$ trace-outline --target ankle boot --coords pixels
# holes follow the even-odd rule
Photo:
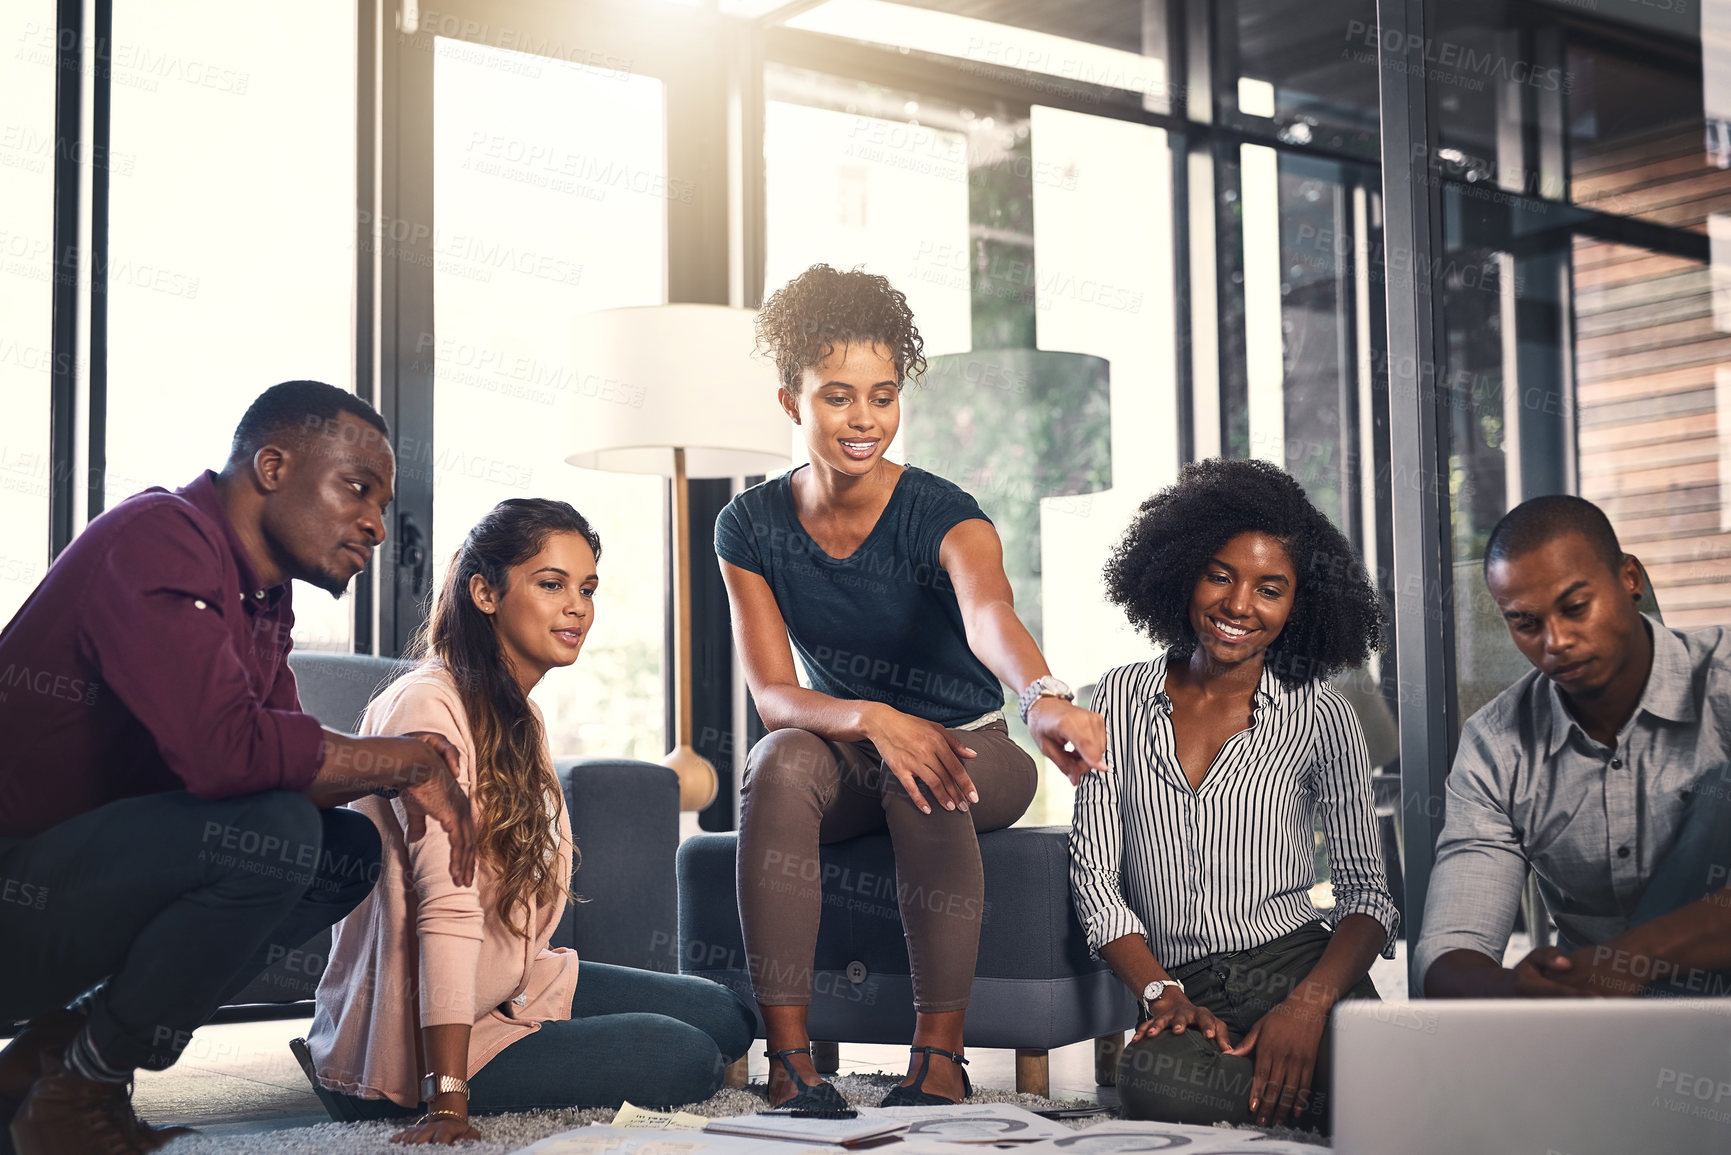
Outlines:
[[[29,1020],[22,1031],[0,1052],[0,1155],[14,1155],[10,1134],[10,1124],[21,1102],[41,1072],[40,1059],[48,1051],[60,1052],[82,1027],[86,1017],[71,1010],[56,1009]]]
[[[58,1049],[44,1052],[41,1063],[42,1072],[21,1104],[11,1123],[11,1134],[17,1155],[140,1155],[154,1151],[180,1135],[193,1133],[189,1127],[153,1128],[135,1116],[131,1102],[131,1084],[111,1084],[86,1079],[67,1068]]]

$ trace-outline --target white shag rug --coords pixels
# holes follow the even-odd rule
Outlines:
[[[161,1149],[168,1155],[398,1155],[406,1149],[389,1141],[403,1127],[403,1120],[356,1123],[331,1123],[242,1136],[187,1136]],[[553,1134],[590,1124],[611,1122],[616,1112],[611,1108],[517,1112],[476,1118],[476,1125],[486,1138],[438,1150],[458,1151],[465,1155],[508,1155]],[[743,1089],[724,1089],[706,1102],[682,1106],[682,1110],[713,1118],[755,1113],[767,1107],[764,1085],[755,1083]],[[874,1107],[902,1075],[854,1074],[830,1078],[850,1104]],[[1032,1110],[1089,1105],[1082,1099],[1053,1100],[999,1089],[976,1087],[969,1101],[1011,1103]],[[1274,1137],[1316,1142],[1316,1136],[1279,1127],[1265,1133]],[[1061,1122],[1077,1130],[1113,1117],[1112,1113]]]

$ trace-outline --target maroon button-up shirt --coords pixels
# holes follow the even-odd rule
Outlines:
[[[320,723],[300,710],[295,680],[287,665],[293,620],[289,585],[264,588],[218,497],[213,474],[208,472],[178,492],[148,489],[99,516],[64,551],[0,635],[0,837],[30,836],[117,799],[178,789],[212,800],[274,789],[305,791],[322,763]]]

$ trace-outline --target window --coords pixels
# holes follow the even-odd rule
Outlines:
[[[974,495],[999,530],[1019,613],[1060,675],[1085,688],[1112,665],[1145,657],[1149,647],[1102,598],[1100,566],[1141,500],[1175,476],[1178,462],[1173,329],[1171,155],[1163,129],[1037,106],[1023,110],[989,100],[973,105],[776,67],[769,72],[765,139],[768,293],[815,261],[883,273],[909,297],[932,365],[925,387],[907,391],[902,428],[892,454],[953,480]],[[1049,772],[1023,823],[1068,822],[1073,791],[1062,776]],[[1032,747],[1010,708],[1012,732]]]
[[[1380,153],[1378,101],[1377,16],[1374,0],[1330,0],[1301,4],[1280,0],[1241,0],[1238,4],[1214,7],[1216,21],[1231,20],[1217,44],[1215,67],[1222,72],[1222,123],[1297,148],[1313,147],[1331,154],[1348,153],[1375,160]]]
[[[109,336],[106,503],[110,506],[149,486],[180,487],[225,460],[233,429],[253,398],[278,381],[309,378],[351,388],[355,210],[355,15],[351,3],[306,6],[281,2],[236,7],[207,0],[118,4],[114,24],[110,251],[107,269]],[[302,648],[350,650],[351,604],[302,585],[296,592],[296,644]]]
[[[1038,529],[1037,635],[1051,667],[1079,686],[1089,685],[1114,666],[1149,658],[1153,643],[1131,630],[1120,611],[1105,600],[1101,569],[1143,500],[1176,478],[1179,455],[1173,267],[1172,156],[1164,129],[1038,106],[1031,112],[1036,319],[1039,350],[1087,354],[1105,361],[1108,374],[1104,420],[1092,438],[1067,429],[1046,454],[1067,468],[1036,497]],[[1069,822],[1074,789],[1063,776],[1047,772],[1030,822]],[[1087,390],[1070,388],[1064,408],[1085,413]],[[1086,475],[1075,468],[1090,460],[1106,467]]]
[[[1731,217],[1731,175],[1709,155],[1698,41],[1664,40],[1605,21],[1589,33],[1528,11],[1484,4],[1467,17],[1441,6],[1439,37],[1502,54],[1489,90],[1445,82],[1439,138],[1455,150],[1436,153],[1444,180],[1445,371],[1438,374],[1448,396],[1458,695],[1463,720],[1526,670],[1479,575],[1486,537],[1503,513],[1528,497],[1576,492],[1604,508],[1627,551],[1641,558],[1666,625],[1691,627],[1731,623],[1731,518],[1724,488],[1731,452],[1731,316],[1714,294],[1714,273],[1728,257],[1713,232]]]
[[[1036,89],[1042,76],[1138,94],[1150,110],[1166,112],[1171,104],[1159,25],[1149,26],[1141,9],[1127,19],[1125,10],[1107,6],[1071,5],[1049,7],[991,2],[965,4],[966,14],[944,11],[945,3],[898,4],[875,0],[828,0],[787,20],[789,27],[898,47],[909,47],[958,61],[961,70],[984,67],[1020,70],[1034,75],[1025,78]],[[984,18],[1002,16],[1002,22]]]
[[[858,266],[888,277],[907,297],[931,356],[969,348],[968,127],[976,117],[911,96],[862,86],[856,89],[811,73],[777,70],[771,73],[765,118],[764,151],[767,217],[765,296],[820,260],[844,270]]]
[[[571,502],[591,523],[603,542],[595,628],[576,667],[551,672],[536,690],[554,752],[658,760],[665,751],[662,667],[666,565],[665,480],[579,469],[565,464],[562,433],[596,405],[630,403],[588,391],[568,349],[572,317],[594,309],[665,302],[667,198],[693,195],[667,178],[664,86],[653,78],[440,38],[435,59],[435,296],[438,335],[427,335],[415,356],[433,359],[435,435],[431,446],[403,446],[403,467],[432,471],[435,501],[429,579],[436,588],[464,533],[497,502],[511,497],[547,497]]]
[[[9,62],[0,77],[0,201],[7,209],[0,223],[0,403],[6,416],[0,438],[0,525],[6,529],[0,551],[0,623],[10,619],[45,572],[49,557],[50,459],[51,284],[54,271],[52,218],[55,157],[55,6],[42,0],[8,5],[0,19],[0,47]]]

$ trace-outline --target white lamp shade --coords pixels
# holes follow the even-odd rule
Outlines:
[[[568,419],[566,461],[575,466],[619,472],[673,475],[673,448],[686,449],[686,472],[689,477],[723,477],[775,473],[790,464],[790,422],[777,401],[778,378],[772,361],[756,355],[753,311],[697,303],[604,310],[580,316],[573,323],[573,359],[585,382],[598,383],[588,393],[612,399],[610,404],[584,405]]]

